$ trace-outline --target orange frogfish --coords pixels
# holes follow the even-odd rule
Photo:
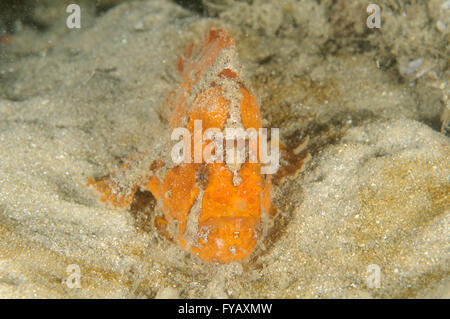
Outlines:
[[[181,81],[169,94],[165,106],[169,112],[170,136],[177,129],[183,133],[182,145],[177,152],[170,148],[166,150],[172,156],[154,160],[148,168],[148,175],[142,177],[125,192],[121,192],[114,175],[97,180],[90,179],[89,184],[103,194],[102,201],[107,201],[117,207],[128,207],[138,189],[150,191],[157,200],[154,224],[158,232],[205,261],[224,263],[244,260],[250,255],[264,232],[264,227],[275,213],[271,203],[271,175],[274,171],[263,170],[267,163],[261,161],[261,149],[264,139],[258,139],[252,144],[247,137],[241,145],[237,140],[228,144],[230,129],[254,130],[260,138],[261,116],[257,101],[241,79],[242,70],[238,62],[234,41],[226,30],[211,27],[207,32],[201,45],[189,45],[183,56],[178,59],[177,68]],[[124,174],[132,164],[132,160],[122,166],[120,174]],[[224,138],[226,147],[214,140],[218,136]],[[205,139],[208,130],[210,135],[215,138]],[[236,161],[239,154],[243,161]]]

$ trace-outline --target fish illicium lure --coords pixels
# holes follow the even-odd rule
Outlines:
[[[116,174],[96,180],[90,178],[88,183],[102,193],[102,201],[108,202],[117,207],[129,207],[138,189],[150,191],[157,200],[154,224],[158,232],[205,261],[224,263],[243,260],[249,257],[276,211],[271,203],[272,171],[260,160],[264,139],[258,139],[256,143],[245,144],[246,153],[241,162],[234,160],[240,148],[230,157],[228,147],[224,150],[217,144],[208,144],[203,137],[208,130],[215,129],[219,136],[228,136],[227,130],[239,128],[261,132],[261,115],[257,102],[241,79],[242,72],[238,62],[234,41],[225,29],[209,28],[200,46],[189,45],[183,56],[179,58],[176,68],[182,80],[170,93],[165,103],[170,115],[169,122],[171,131],[167,135],[181,128],[190,135],[183,135],[182,161],[174,161],[173,149],[164,150],[171,155],[152,161],[146,176],[142,176],[124,192],[115,176],[126,174],[139,159],[132,159],[124,164]],[[286,175],[301,170],[305,160],[295,160],[281,170]],[[208,147],[212,157],[202,158]],[[190,145],[194,145],[194,154],[189,153]],[[195,149],[200,144],[200,157]],[[219,156],[219,150],[223,151],[223,156]],[[257,154],[252,160],[250,154]],[[172,158],[172,163],[166,159]]]

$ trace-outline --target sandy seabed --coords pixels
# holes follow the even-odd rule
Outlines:
[[[449,235],[450,179],[448,126],[449,1],[378,1],[382,9],[381,29],[368,29],[365,24],[367,4],[362,1],[204,1],[201,13],[166,0],[128,2],[112,1],[115,6],[100,12],[82,0],[82,29],[68,29],[65,24],[65,3],[45,1],[31,13],[41,28],[20,25],[10,41],[0,44],[0,298],[154,298],[429,298],[449,298]],[[153,211],[151,196],[138,194],[147,205],[136,205],[128,210],[112,208],[98,200],[97,194],[85,185],[88,177],[106,175],[133,153],[160,148],[160,136],[168,131],[163,105],[168,92],[178,81],[173,65],[188,43],[199,40],[210,24],[227,28],[234,38],[252,90],[259,99],[265,127],[279,127],[282,141],[292,147],[309,135],[311,160],[298,176],[285,178],[275,187],[274,200],[279,212],[271,231],[248,261],[223,265],[207,264],[157,235],[150,222]],[[368,266],[377,265],[381,273],[379,288],[368,286]],[[81,288],[69,288],[70,264],[80,268]]]

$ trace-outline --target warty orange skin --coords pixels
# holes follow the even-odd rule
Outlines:
[[[89,183],[103,194],[102,200],[107,201],[117,207],[126,207],[130,205],[135,191],[139,188],[149,190],[159,203],[162,215],[155,217],[155,226],[161,233],[206,262],[226,263],[244,260],[250,256],[262,234],[263,221],[268,218],[271,207],[271,176],[261,174],[261,163],[250,163],[248,159],[235,172],[225,163],[183,163],[170,168],[162,179],[157,177],[156,171],[167,163],[158,162],[153,168],[153,173],[139,185],[134,185],[126,197],[111,191],[116,185],[108,178],[95,181],[90,178]],[[169,120],[171,130],[184,125],[192,135],[192,144],[199,142],[203,149],[207,145],[203,140],[195,141],[194,120],[201,120],[203,132],[209,128],[217,128],[222,131],[229,125],[231,108],[238,112],[240,124],[244,129],[252,128],[258,130],[261,126],[261,117],[259,107],[254,97],[239,77],[239,68],[234,66],[235,52],[234,41],[226,30],[212,28],[207,31],[201,47],[188,46],[183,57],[178,60],[177,68],[181,76],[181,82],[169,94],[166,104],[171,113]],[[238,108],[232,100],[226,86],[234,87],[233,95],[238,99]],[[233,180],[237,172],[240,183]]]

